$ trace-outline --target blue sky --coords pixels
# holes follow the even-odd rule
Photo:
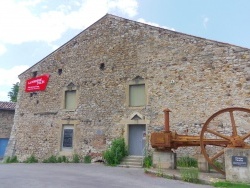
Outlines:
[[[192,35],[245,47],[250,48],[250,0],[52,0],[1,0],[0,5],[0,101],[9,101],[7,94],[10,90],[13,84],[19,81],[17,76],[25,70],[59,47],[90,25],[108,13],[130,19]]]

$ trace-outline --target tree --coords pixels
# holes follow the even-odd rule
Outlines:
[[[10,92],[8,92],[8,97],[9,97],[11,102],[17,102],[17,97],[19,89],[19,82],[15,83],[17,84],[13,84],[13,87],[12,87]]]

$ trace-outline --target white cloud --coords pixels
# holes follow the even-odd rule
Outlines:
[[[9,101],[8,94],[8,93],[11,89],[11,88],[15,83],[19,82],[18,75],[22,73],[24,71],[30,67],[26,65],[22,65],[20,66],[16,66],[10,69],[6,69],[0,68],[0,89],[1,87],[0,96],[0,101]]]
[[[21,5],[28,6],[36,6],[37,5],[43,1],[45,0],[28,0],[20,2]]]
[[[204,17],[203,20],[203,24],[204,28],[207,28],[207,25],[209,21],[209,18],[208,17]]]
[[[7,50],[5,46],[1,44],[0,45],[0,56],[4,54]]]
[[[20,1],[14,0],[7,0],[5,1],[0,1],[0,55],[4,54],[7,50],[8,44],[13,44],[15,45],[27,42],[35,42],[33,41],[46,42],[53,50],[59,47],[53,43],[61,38],[63,34],[69,29],[78,30],[82,30],[84,29],[109,12],[115,11],[126,15],[132,17],[136,15],[138,6],[137,0],[100,0],[96,1],[90,0],[71,0],[59,1],[37,0],[24,0]],[[24,65],[22,66],[17,66],[10,69],[6,69],[0,68],[0,99],[1,101],[3,96],[6,96],[13,84],[19,81],[17,76],[29,67]]]
[[[10,99],[8,97],[8,92],[11,90],[4,92],[6,91],[0,91],[0,101],[10,101]]]
[[[59,48],[60,46],[59,45],[55,45],[55,44],[50,43],[48,44],[52,49],[53,51]]]
[[[19,82],[18,75],[20,74],[24,71],[30,67],[26,65],[19,65],[21,66],[17,66],[10,68],[12,69],[6,69],[0,68],[0,87],[5,86],[9,86],[15,84],[17,82]]]
[[[139,22],[154,26],[163,28],[174,31],[176,30],[173,28],[172,28],[165,26],[160,26],[160,25],[156,23],[150,22],[145,21],[143,18],[139,18],[138,21]]]
[[[0,42],[6,44],[19,44],[32,41],[39,41],[51,43],[61,38],[62,34],[66,32],[69,29],[75,29],[82,30],[90,25],[110,11],[116,10],[131,17],[136,15],[137,13],[138,4],[136,0],[101,0],[97,1],[89,0],[67,1],[62,1],[63,3],[59,4],[53,10],[49,9],[53,1],[33,0],[25,0],[21,1],[9,0],[7,1],[0,1],[0,25],[1,29],[0,36]]]
[[[131,17],[135,16],[137,13],[138,4],[136,0],[109,0],[108,3],[108,8],[113,9],[118,9],[122,11],[123,13],[127,14]]]

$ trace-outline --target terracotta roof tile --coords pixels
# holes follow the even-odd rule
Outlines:
[[[12,102],[4,102],[0,101],[0,110],[15,110],[16,103]]]

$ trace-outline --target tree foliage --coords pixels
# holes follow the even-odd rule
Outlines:
[[[13,84],[13,87],[12,87],[10,92],[8,92],[8,97],[9,97],[11,102],[17,102],[17,97],[19,89],[19,82],[15,83],[17,84]]]

